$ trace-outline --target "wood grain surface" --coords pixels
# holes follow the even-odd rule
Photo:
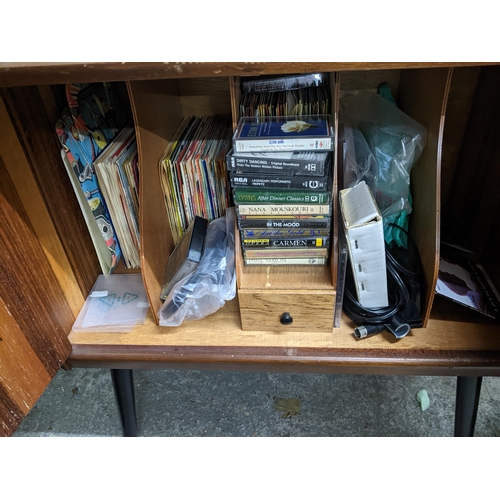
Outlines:
[[[198,321],[186,322],[177,328],[157,327],[149,311],[145,324],[137,327],[128,333],[93,333],[71,332],[70,337],[73,349],[69,362],[74,366],[93,366],[134,368],[245,369],[268,371],[317,371],[345,373],[424,374],[456,375],[460,373],[500,375],[500,324],[451,302],[437,298],[435,310],[426,329],[415,329],[406,337],[398,341],[387,332],[359,341],[353,335],[354,324],[343,315],[340,328],[325,333],[313,330],[301,332],[286,330],[281,332],[241,330],[238,299],[231,301],[213,315]]]
[[[6,168],[10,176],[36,235],[42,247],[44,253],[66,297],[71,310],[76,317],[84,303],[84,296],[72,268],[71,264],[63,247],[39,188],[23,149],[8,115],[2,98],[0,96],[0,129],[2,133],[0,137],[0,151]],[[54,200],[54,204],[59,208],[59,204]]]
[[[487,65],[496,63],[466,62],[292,62],[140,62],[84,62],[32,63],[28,62],[16,63],[0,63],[0,87],[12,86],[31,85],[35,82],[39,85],[62,83],[131,80],[145,80],[218,76],[254,76],[275,74],[364,70],[439,67]]]
[[[55,132],[55,124],[49,120],[37,87],[22,87],[2,90],[1,93],[27,160],[41,195],[44,199],[59,240],[66,254],[65,260],[69,261],[76,280],[84,296],[89,293],[100,271],[99,262],[88,230],[79,205],[60,155],[61,147]],[[67,276],[72,273],[67,269]],[[47,234],[48,239],[53,235]]]
[[[104,344],[91,346],[85,345],[75,345],[70,360],[71,366],[76,367],[132,369],[178,369],[220,371],[241,371],[342,374],[387,375],[456,376],[500,376],[500,351],[443,351],[421,352],[414,349],[387,352],[382,350],[362,349],[311,350],[306,348],[268,348],[264,350],[257,348],[221,347],[217,349],[198,347],[114,346]]]
[[[411,170],[411,190],[413,201],[412,212],[410,216],[409,229],[419,249],[425,281],[421,291],[421,307],[423,324],[426,326],[431,313],[439,267],[439,257],[441,198],[441,158],[446,109],[453,69],[443,68],[440,69],[406,70],[401,72],[398,93],[398,104],[403,111],[426,128],[427,134],[425,147],[420,157]]]
[[[4,148],[0,148],[0,424],[0,435],[10,435],[36,401],[67,357],[72,349],[67,337],[75,318],[61,285],[45,252],[17,193],[4,162],[3,156]]]
[[[289,331],[331,331],[333,327],[333,317],[335,294],[333,290],[321,292],[310,290],[275,290],[249,291],[239,289],[238,296],[242,330],[253,330],[257,327],[262,330],[278,332]],[[280,319],[284,313],[288,313],[294,321],[286,326],[281,324]]]
[[[139,222],[141,242],[141,271],[149,301],[157,321],[156,312],[161,308],[160,294],[164,272],[171,252],[174,248],[174,243],[168,220],[160,179],[160,160],[169,140],[183,119],[182,108],[176,80],[165,82],[129,82],[128,87],[134,120],[137,140],[140,170],[140,199]]]
[[[194,81],[184,80],[129,82],[128,88],[133,112],[138,145],[140,169],[140,220],[141,242],[141,267],[147,294],[155,315],[162,305],[159,298],[165,270],[169,256],[174,248],[174,243],[170,229],[160,179],[160,160],[168,142],[184,118],[194,115],[231,114],[231,105],[229,79],[214,78],[209,80],[203,79]]]
[[[474,63],[215,63],[0,63],[0,87],[21,86],[1,91],[32,176],[25,183],[6,152],[0,156],[0,357],[3,366],[0,375],[0,434],[11,432],[70,353],[70,365],[115,368],[173,368],[232,369],[360,373],[451,375],[500,375],[500,324],[439,297],[432,298],[439,238],[439,170],[446,98],[450,85],[449,67],[482,65]],[[387,332],[358,342],[353,335],[354,324],[344,316],[340,328],[322,331],[313,327],[300,331],[242,330],[238,298],[209,317],[174,328],[158,327],[150,310],[145,324],[127,333],[70,332],[79,293],[72,295],[76,282],[83,297],[98,275],[98,262],[63,165],[56,160],[60,149],[52,127],[56,109],[45,89],[22,86],[99,81],[127,81],[133,107],[141,166],[141,201],[142,273],[154,311],[158,310],[161,281],[168,256],[173,247],[158,179],[158,162],[168,140],[186,113],[233,111],[238,99],[237,85],[239,77],[317,71],[338,73],[358,87],[362,78],[377,78],[376,70],[384,70],[390,84],[399,88],[402,106],[430,129],[430,142],[421,179],[416,181],[416,190],[424,192],[429,176],[435,175],[416,217],[428,269],[427,310],[432,309],[426,329],[416,329],[399,342]],[[498,184],[500,150],[495,145],[495,126],[500,104],[495,100],[498,68],[483,68],[477,90],[472,106],[471,118],[463,134],[466,101],[451,142],[457,147],[461,135],[470,142],[456,169],[452,168],[458,188],[454,199],[458,212],[467,213],[473,231],[489,234],[483,249],[489,263],[495,265],[495,248],[500,244],[494,214],[500,209],[495,189]],[[481,171],[488,175],[488,186],[479,187],[474,167],[464,161],[484,154]],[[53,196],[63,197],[61,214],[47,208]],[[333,290],[332,269],[318,287]],[[473,195],[478,204],[472,216],[468,211],[466,197]],[[57,276],[56,264],[69,271]],[[485,221],[474,226],[483,213]],[[475,136],[482,146],[471,144]],[[464,87],[464,96],[473,91]],[[47,227],[48,237],[39,228]],[[63,232],[70,226],[69,236]]]
[[[2,158],[0,156],[0,296],[49,374],[53,376],[69,355],[70,347],[67,336],[71,330],[75,317],[69,306],[65,296],[44,253],[40,243],[13,185]]]
[[[22,419],[26,415],[50,382],[51,377],[41,362],[36,353],[29,343],[1,297],[0,298],[0,426],[0,436],[10,435],[17,427]]]

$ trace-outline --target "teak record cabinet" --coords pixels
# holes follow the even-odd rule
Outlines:
[[[441,210],[448,210],[462,225],[462,230],[475,246],[495,283],[500,286],[498,214],[500,210],[500,66],[463,63],[112,63],[10,64],[0,63],[0,435],[11,435],[61,366],[122,368],[182,368],[304,371],[471,376],[500,375],[500,328],[497,323],[433,295],[438,270]],[[357,342],[352,334],[353,324],[344,316],[340,328],[332,329],[337,265],[337,235],[335,231],[329,266],[314,268],[244,268],[240,252],[237,256],[238,297],[210,317],[175,328],[157,327],[161,281],[170,251],[173,247],[158,176],[158,162],[168,140],[184,116],[231,112],[235,124],[238,118],[239,87],[241,77],[314,71],[330,72],[333,118],[338,132],[339,103],[346,93],[359,89],[373,89],[387,81],[401,108],[428,129],[427,145],[411,176],[414,210],[410,221],[411,233],[418,244],[425,273],[423,296],[424,327],[397,342],[386,333]],[[152,306],[145,324],[126,334],[106,333],[81,334],[71,331],[72,324],[100,271],[95,252],[60,156],[54,125],[64,104],[60,94],[64,82],[118,81],[130,105],[138,139],[141,171],[141,271]],[[291,326],[282,326],[278,319],[285,310],[295,319]],[[333,186],[335,221],[338,216],[336,198],[338,187],[336,175]]]

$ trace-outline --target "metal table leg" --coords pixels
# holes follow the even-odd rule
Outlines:
[[[476,420],[481,389],[482,377],[465,377],[459,376],[457,379],[456,406],[455,411],[455,437],[473,437]]]
[[[125,369],[111,369],[111,373],[114,391],[122,423],[123,437],[137,437],[137,426],[135,400],[133,377],[133,371]]]

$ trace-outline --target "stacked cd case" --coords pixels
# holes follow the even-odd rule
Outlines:
[[[327,114],[331,101],[330,97],[329,78],[328,73],[313,73],[307,74],[251,79],[242,82],[242,92],[240,104],[240,116],[278,116]]]
[[[326,265],[330,254],[332,205],[332,161],[334,140],[332,123],[330,115],[314,115],[316,116],[241,117],[233,137],[233,147],[226,159],[233,200],[237,210],[239,231],[245,265]]]

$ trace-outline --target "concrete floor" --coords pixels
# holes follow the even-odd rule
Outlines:
[[[138,430],[140,436],[443,436],[453,436],[456,380],[452,377],[380,376],[182,371],[136,370],[134,374],[136,395]],[[121,428],[109,370],[99,369],[74,369],[59,372],[16,432],[14,436],[121,436]],[[500,436],[500,379],[484,377],[475,436]],[[294,398],[299,413],[283,418],[276,405],[281,400]],[[422,389],[427,389],[431,406],[423,412],[415,396]]]

